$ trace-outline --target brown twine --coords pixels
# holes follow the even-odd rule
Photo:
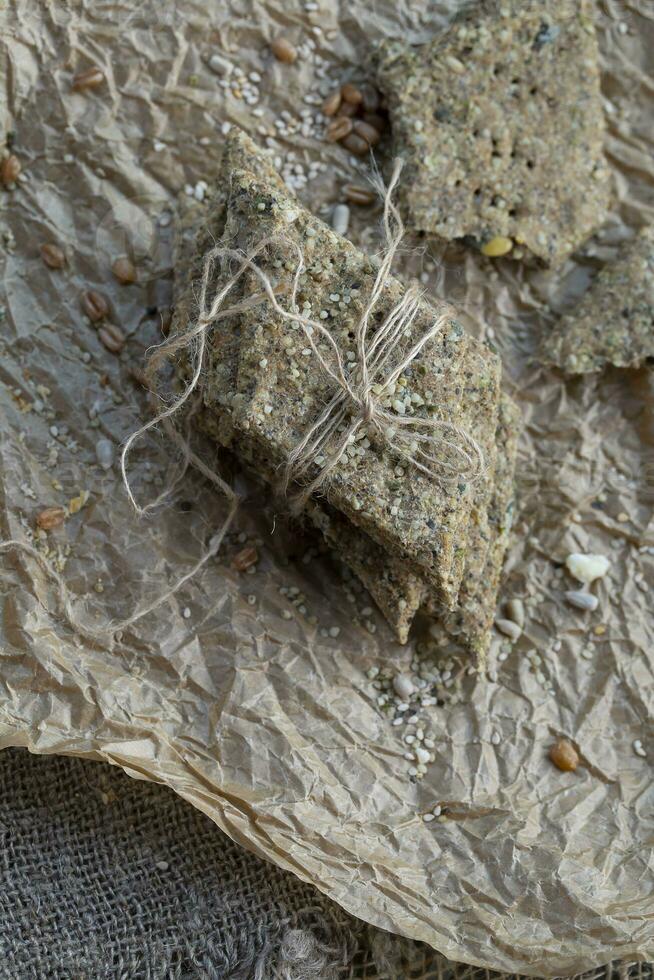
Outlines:
[[[449,321],[449,307],[437,314],[431,326],[392,367],[390,361],[411,329],[420,308],[421,292],[411,285],[370,338],[369,324],[390,275],[391,266],[404,235],[404,227],[392,197],[403,165],[397,160],[384,199],[383,221],[386,244],[369,299],[355,329],[357,358],[352,369],[347,373],[337,344],[324,324],[298,312],[297,295],[305,263],[301,247],[278,236],[264,239],[248,253],[216,245],[205,258],[198,302],[198,315],[193,326],[154,349],[147,366],[146,378],[151,380],[179,349],[189,350],[193,367],[190,382],[172,402],[126,439],[120,458],[121,475],[128,498],[139,517],[149,514],[170,496],[190,465],[204,475],[230,501],[227,517],[212,539],[205,554],[170,589],[122,621],[111,621],[97,628],[79,619],[65,582],[33,546],[16,540],[0,541],[0,550],[18,549],[34,558],[58,587],[60,603],[67,621],[79,633],[96,642],[127,628],[169,600],[217,554],[238,508],[239,499],[229,484],[198,457],[171,421],[191,398],[198,386],[204,362],[208,331],[219,321],[268,302],[282,319],[299,325],[323,372],[336,384],[335,394],[295,448],[288,455],[281,483],[286,494],[291,484],[301,484],[320,457],[326,459],[316,476],[291,497],[292,504],[299,509],[309,496],[323,486],[362,426],[366,427],[407,463],[437,482],[449,475],[476,479],[483,469],[483,453],[477,442],[460,427],[437,419],[406,417],[380,404],[406,368]],[[182,460],[177,472],[156,498],[143,506],[135,499],[127,471],[127,460],[135,442],[160,423],[181,451]],[[289,246],[298,256],[287,310],[279,304],[277,294],[288,290],[274,286],[254,259],[271,244]],[[222,309],[225,299],[248,269],[260,280],[263,290],[228,308]],[[236,260],[240,266],[208,303],[208,293],[217,261]],[[314,335],[325,341],[332,358],[328,359],[318,348]],[[454,453],[454,462],[435,454],[437,449]]]
[[[219,321],[236,315],[268,301],[281,319],[299,325],[323,372],[334,382],[337,391],[287,459],[281,485],[287,495],[291,484],[300,484],[321,457],[327,460],[313,479],[291,498],[297,508],[324,485],[362,425],[367,427],[393,451],[420,472],[441,483],[446,477],[476,479],[483,470],[483,452],[475,440],[458,425],[433,418],[406,417],[381,405],[385,395],[431,339],[439,333],[450,319],[450,308],[444,306],[431,325],[393,367],[389,364],[410,330],[420,310],[422,294],[416,286],[410,286],[370,338],[369,325],[389,277],[392,264],[404,235],[404,225],[392,198],[403,164],[397,159],[384,199],[383,220],[386,244],[370,296],[355,329],[357,359],[348,374],[336,342],[324,324],[298,312],[297,295],[305,265],[301,246],[280,236],[265,238],[248,254],[218,245],[209,251],[204,264],[198,303],[199,312],[195,324],[156,349],[149,363],[148,375],[155,373],[178,350],[190,348],[194,369],[187,387],[171,405],[127,439],[121,458],[121,470],[127,493],[137,512],[143,514],[159,504],[168,491],[142,509],[132,495],[126,468],[126,459],[135,441],[151,428],[176,414],[196,390],[202,372],[208,331]],[[296,253],[297,261],[287,309],[280,305],[276,295],[287,290],[273,285],[265,272],[254,261],[268,246],[282,244]],[[262,285],[264,294],[257,293],[235,305],[223,308],[225,299],[246,271],[253,272]],[[208,304],[207,296],[217,262],[239,262],[239,267]],[[331,357],[326,357],[317,346],[315,334],[325,341]],[[435,453],[436,448],[454,455],[454,461]],[[336,445],[328,450],[329,443],[336,438]]]

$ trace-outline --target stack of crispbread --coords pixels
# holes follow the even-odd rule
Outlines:
[[[316,494],[305,503],[303,513],[364,584],[401,642],[405,641],[415,613],[424,608],[441,621],[481,658],[486,651],[510,520],[517,427],[516,409],[500,389],[501,362],[486,346],[466,335],[448,306],[445,325],[408,366],[387,398],[394,412],[419,418],[434,418],[459,426],[482,450],[485,465],[477,479],[432,479],[395,453],[389,444],[362,425],[341,461]],[[210,211],[191,240],[188,221],[181,221],[176,260],[177,294],[174,331],[184,333],[194,322],[206,254],[215,243],[246,253],[266,239],[274,240],[256,257],[256,264],[269,277],[282,304],[290,292],[301,249],[305,265],[297,298],[301,311],[326,325],[346,364],[355,364],[353,330],[376,276],[376,263],[302,207],[258,148],[242,132],[232,131],[225,145],[220,175]],[[217,321],[210,327],[202,377],[202,427],[267,483],[276,485],[289,455],[334,393],[334,383],[319,365],[300,326],[281,317],[266,299],[239,313]],[[386,284],[371,324],[371,334],[403,295],[404,285],[392,277]],[[261,293],[261,283],[250,269],[241,276],[225,301],[231,306]],[[424,300],[404,342],[412,345],[434,323],[435,308]],[[219,261],[214,266],[209,293],[213,294],[235,271],[235,262]],[[306,473],[309,480],[318,474],[325,460],[319,456]],[[326,358],[330,353],[323,339],[313,338]]]

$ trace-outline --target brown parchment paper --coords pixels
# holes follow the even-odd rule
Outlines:
[[[125,633],[113,650],[81,640],[63,621],[55,589],[34,561],[15,550],[0,555],[0,744],[103,759],[137,777],[163,782],[210,816],[232,839],[314,884],[351,912],[377,925],[427,942],[455,960],[535,975],[570,973],[620,957],[654,957],[653,784],[654,635],[651,592],[654,545],[654,396],[648,369],[567,381],[540,369],[532,357],[555,312],[568,306],[629,231],[654,217],[652,138],[654,11],[651,2],[613,2],[595,7],[602,49],[608,156],[615,175],[616,205],[601,235],[556,275],[421,242],[399,265],[404,274],[418,274],[436,260],[429,287],[466,309],[470,330],[490,333],[505,359],[507,384],[522,404],[526,422],[519,463],[519,513],[502,596],[527,600],[525,633],[502,663],[495,645],[487,677],[466,679],[463,704],[432,709],[437,756],[422,784],[409,781],[401,736],[379,712],[367,670],[374,665],[408,666],[412,647],[398,647],[376,614],[374,635],[353,621],[335,567],[326,557],[303,562],[308,546],[238,473],[237,484],[247,494],[235,532],[261,540],[257,573],[242,576],[230,566],[236,540],[172,600]],[[14,0],[2,14],[3,126],[12,131],[27,179],[2,197],[2,305],[0,360],[1,536],[29,541],[39,509],[88,493],[88,502],[46,541],[82,613],[95,623],[126,616],[190,568],[225,515],[225,505],[198,476],[189,473],[170,506],[142,521],[129,508],[116,465],[105,472],[95,458],[100,437],[117,447],[147,416],[146,398],[128,373],[161,334],[145,307],[170,302],[170,216],[183,185],[210,178],[225,121],[240,122],[254,136],[286,109],[295,115],[315,86],[315,63],[305,58],[290,68],[272,62],[265,43],[281,31],[297,44],[311,38],[334,79],[363,78],[373,43],[390,34],[420,42],[440,29],[457,4],[385,0],[322,4],[317,12],[277,0],[224,3],[31,3]],[[300,134],[275,141],[279,152],[328,164],[299,194],[320,215],[355,171],[344,150]],[[610,574],[595,587],[601,606],[592,616],[566,606],[561,593],[574,585],[559,565],[570,551],[599,551],[611,559]],[[80,311],[79,293],[88,286],[104,290],[129,341],[121,357],[108,353]],[[202,57],[217,51],[261,77],[261,119],[222,88]],[[133,480],[144,500],[158,489],[170,446],[158,438],[145,441],[133,459]],[[575,776],[559,773],[545,758],[554,734],[573,736],[586,762]],[[368,249],[378,245],[378,211],[354,213],[349,236]],[[94,62],[104,69],[107,84],[85,96],[71,93],[71,77]],[[121,288],[109,272],[112,259],[128,250],[137,257],[139,284]],[[37,250],[47,240],[64,246],[68,262],[63,270],[46,269]],[[307,615],[299,614],[279,591],[284,586],[303,590]],[[453,817],[425,825],[418,814],[443,802]],[[537,679],[525,655],[535,648],[547,682]],[[632,740],[640,738],[649,758],[635,755]]]

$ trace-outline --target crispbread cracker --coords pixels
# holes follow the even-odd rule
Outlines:
[[[378,54],[378,84],[388,99],[395,153],[404,156],[407,165],[400,193],[412,228],[435,234],[446,240],[465,239],[479,248],[498,237],[513,240],[518,248],[549,264],[559,264],[601,224],[609,202],[609,172],[602,151],[604,130],[596,39],[592,19],[592,5],[585,0],[485,0],[466,9],[445,32],[417,48],[401,40],[386,40]]]
[[[331,503],[383,545],[399,553],[433,577],[435,586],[453,602],[459,585],[449,586],[448,577],[455,549],[455,539],[463,515],[467,520],[475,486],[462,480],[440,486],[415,470],[408,479],[399,459],[392,459],[385,446],[373,444],[358,454],[348,455],[349,465],[334,470],[325,491]],[[250,248],[258,239],[283,233],[288,241],[298,243],[304,252],[307,273],[299,301],[310,295],[314,300],[327,303],[330,331],[345,354],[348,347],[348,332],[359,309],[361,285],[375,276],[369,259],[289,199],[248,172],[234,173],[226,227],[239,229],[239,248]],[[254,339],[247,341],[250,389],[239,381],[240,426],[256,428],[263,440],[279,448],[279,463],[300,439],[334,388],[307,351],[306,340],[278,317],[270,306],[249,313]],[[466,337],[453,317],[440,335],[419,356],[405,374],[404,404],[408,404],[407,391],[433,407],[433,414],[447,421],[464,423],[456,402],[462,395],[454,365],[462,364],[469,349],[474,351],[475,370],[467,369],[463,387],[464,402],[471,420],[470,434],[479,442],[490,446],[494,433],[500,369],[499,360],[487,348]],[[289,284],[298,262],[293,247],[281,245],[263,257],[263,266],[279,288]],[[386,309],[402,295],[402,285],[391,280],[384,301]],[[425,303],[416,329],[425,330],[431,323],[435,312]],[[210,380],[204,402],[210,404],[212,396]],[[258,366],[265,361],[264,375]]]
[[[609,363],[619,367],[638,367],[654,355],[654,227],[649,226],[642,229],[637,236],[623,247],[616,261],[608,264],[603,268],[575,310],[561,317],[543,346],[542,357],[545,363],[554,365],[571,374],[581,374],[599,371]]]

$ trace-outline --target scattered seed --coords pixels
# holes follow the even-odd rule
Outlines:
[[[72,90],[79,92],[99,87],[104,81],[105,75],[98,66],[94,66],[74,76],[72,83]]]
[[[47,531],[59,527],[64,523],[66,516],[66,512],[64,508],[60,506],[52,506],[45,509],[38,514],[36,518],[36,522],[39,528]]]
[[[361,206],[366,206],[371,204],[376,200],[376,195],[373,190],[360,185],[352,184],[346,184],[343,188],[343,192],[344,196],[348,202]]]
[[[70,499],[68,503],[68,512],[72,515],[78,513],[83,508],[90,498],[90,494],[88,490],[83,490],[75,497]]]
[[[348,102],[342,101],[336,113],[336,117],[347,117],[352,118],[356,116],[358,112],[358,107],[352,103]]]
[[[51,243],[47,243],[40,246],[40,252],[43,262],[50,268],[55,269],[59,269],[63,267],[65,263],[65,255],[62,249],[56,245]]]
[[[216,53],[213,53],[208,60],[208,65],[211,71],[220,76],[229,77],[233,71],[233,65],[227,60]]]
[[[422,764],[427,764],[431,760],[431,756],[429,751],[419,745],[415,750],[415,756],[418,762]]]
[[[523,601],[518,598],[513,598],[507,601],[506,606],[507,617],[523,629],[525,624],[525,609]]]
[[[182,612],[182,614],[185,619],[189,619],[191,616],[191,610],[189,607],[185,607]]]
[[[117,325],[110,323],[104,323],[98,330],[98,337],[107,350],[113,353],[120,353],[124,346],[126,338],[122,330]]]
[[[283,63],[290,64],[296,61],[297,57],[297,50],[293,44],[284,37],[277,37],[272,41],[270,46],[273,54],[277,60]]]
[[[589,584],[599,578],[603,577],[607,572],[610,566],[610,562],[605,556],[597,554],[587,554],[572,553],[566,559],[566,567],[572,576],[584,584]]]
[[[363,137],[353,132],[342,140],[343,144],[348,151],[358,156],[365,156],[369,151],[370,147],[367,141]]]
[[[21,163],[16,155],[11,154],[3,160],[0,174],[3,184],[6,186],[13,184],[17,179],[22,169]]]
[[[331,224],[334,231],[338,234],[342,236],[346,235],[349,227],[350,211],[349,207],[344,204],[337,204],[333,210],[331,218]]]
[[[356,120],[353,125],[354,132],[368,143],[369,146],[374,146],[379,141],[380,135],[379,130],[362,120]]]
[[[408,699],[415,691],[414,685],[410,678],[405,674],[397,674],[393,679],[393,687],[396,693],[403,699]]]
[[[360,91],[362,95],[362,107],[366,113],[376,113],[379,108],[380,102],[379,92],[371,85],[365,84],[361,86]]]
[[[499,257],[508,254],[514,245],[512,239],[502,236],[496,236],[481,246],[481,253],[488,257]]]
[[[352,120],[346,117],[336,117],[331,121],[327,127],[325,135],[326,139],[330,142],[337,142],[342,140],[353,132],[353,125]]]
[[[635,739],[632,743],[633,750],[636,755],[642,758],[646,758],[647,753],[643,747],[641,739]]]
[[[495,620],[495,626],[498,630],[509,638],[512,642],[516,642],[522,634],[522,628],[515,622],[508,619],[499,618]]]
[[[595,595],[579,590],[569,590],[564,593],[566,601],[571,605],[579,609],[590,611],[594,611],[598,608],[599,600]]]
[[[458,74],[462,74],[465,70],[465,66],[459,59],[452,55],[450,55],[445,58],[445,62],[451,70]]]
[[[341,97],[347,102],[357,106],[363,102],[364,97],[362,92],[355,86],[351,83],[346,83],[341,88]]]
[[[96,455],[99,464],[103,469],[108,471],[112,467],[114,458],[114,447],[112,442],[106,438],[102,438],[97,442],[95,447]]]
[[[82,294],[81,300],[83,311],[93,323],[98,322],[108,315],[109,311],[108,303],[102,294],[94,290],[89,290]]]
[[[432,813],[426,813],[422,815],[423,822],[429,823],[436,819],[434,814]]]
[[[235,555],[232,560],[232,567],[239,572],[243,572],[257,563],[259,559],[258,550],[253,546],[249,546],[244,548]]]
[[[572,743],[567,738],[559,738],[549,750],[549,758],[556,767],[562,771],[574,772],[578,767],[580,759],[577,751]]]
[[[337,112],[341,104],[341,95],[340,91],[335,91],[326,98],[323,103],[321,109],[323,115],[330,117],[334,116]]]
[[[499,733],[495,731],[494,731],[491,736],[491,742],[494,746],[498,746],[501,742],[501,737]]]
[[[117,280],[122,284],[133,284],[136,280],[136,268],[130,259],[126,256],[120,256],[112,263],[112,271]]]

